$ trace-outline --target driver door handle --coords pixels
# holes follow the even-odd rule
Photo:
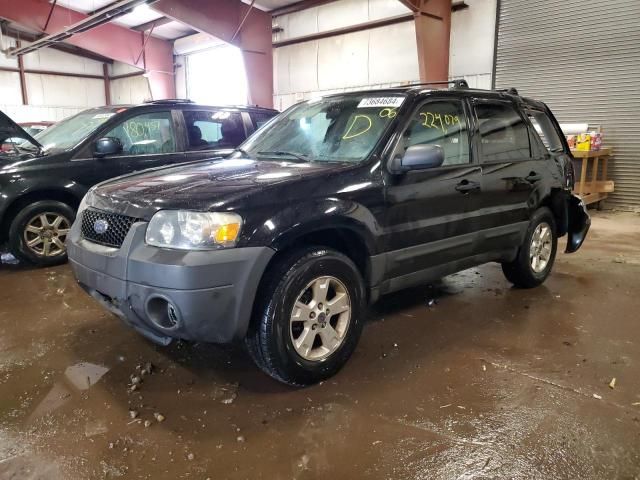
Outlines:
[[[471,181],[464,179],[455,186],[456,190],[461,193],[466,194],[472,191],[480,190],[480,184],[479,182]]]

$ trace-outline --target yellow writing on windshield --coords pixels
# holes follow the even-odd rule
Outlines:
[[[429,112],[421,112],[419,116],[423,117],[422,125],[426,128],[435,128],[441,130],[444,134],[448,133],[448,127],[456,125],[462,128],[462,126],[459,118],[457,115],[453,115],[447,114],[443,115],[439,113]]]
[[[371,129],[372,125],[372,121],[370,117],[362,114],[359,114],[354,116],[352,121],[347,130],[342,138],[343,140],[352,139],[357,137],[367,132]]]

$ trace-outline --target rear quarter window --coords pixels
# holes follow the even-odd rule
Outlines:
[[[533,126],[536,133],[548,151],[556,153],[564,151],[564,147],[561,139],[552,121],[546,113],[538,110],[527,110],[527,114]]]

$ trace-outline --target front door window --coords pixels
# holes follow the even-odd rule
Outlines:
[[[128,119],[103,136],[118,138],[123,145],[123,149],[120,155],[125,155],[129,156],[155,154],[171,153],[176,152],[176,144],[171,112],[155,112],[142,114]]]

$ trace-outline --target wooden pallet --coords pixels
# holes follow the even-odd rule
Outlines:
[[[603,148],[596,151],[591,151],[571,150],[575,159],[581,161],[580,173],[579,180],[574,187],[574,191],[587,205],[598,202],[607,198],[608,194],[614,191],[614,182],[608,179],[608,161],[611,154],[611,148]],[[590,170],[590,174],[588,179],[588,170]]]

